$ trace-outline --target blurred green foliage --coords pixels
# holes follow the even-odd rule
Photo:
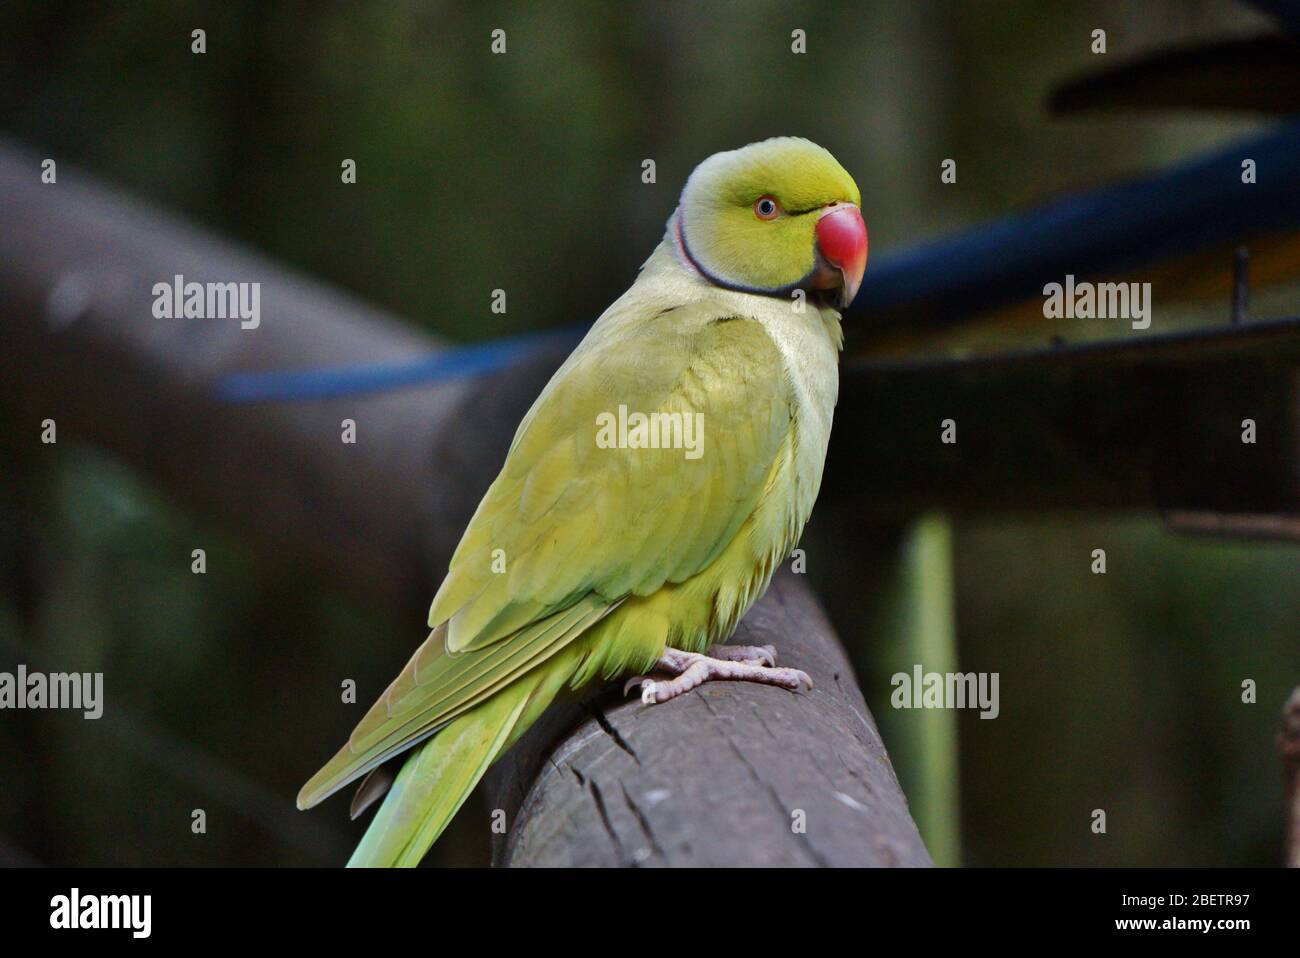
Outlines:
[[[1261,30],[1267,22],[1231,2],[1006,2],[398,3],[11,0],[0,9],[0,131],[59,159],[61,180],[81,168],[461,342],[592,319],[627,285],[658,239],[686,174],[709,153],[775,134],[803,134],[829,147],[859,180],[874,254],[1075,188],[1169,161],[1240,133],[1248,124],[1221,117],[1048,120],[1041,105],[1054,82],[1094,66],[1088,32],[1105,26],[1113,57],[1176,40]],[[177,509],[109,456],[68,442],[34,455],[33,426],[4,419],[6,479],[0,505],[0,668],[105,669],[112,711],[97,723],[73,715],[7,716],[0,724],[0,858],[66,864],[337,863],[357,832],[337,802],[307,817],[291,809],[296,786],[328,755],[419,639],[420,610],[373,608],[244,549],[228,532]],[[1034,516],[959,518],[954,539],[960,667],[1001,672],[1002,717],[960,716],[963,847],[969,864],[1275,864],[1280,856],[1281,787],[1270,741],[1279,705],[1300,673],[1296,547],[1195,542],[1166,536],[1152,517]],[[864,666],[864,689],[889,741],[913,716],[888,709],[890,662],[870,659],[871,634],[847,634]],[[462,823],[436,849],[442,863],[483,860],[482,828]],[[1109,574],[1091,576],[1086,557],[1099,545],[1109,549]],[[958,187],[939,184],[938,164],[959,157]],[[345,678],[357,680],[359,705],[335,707]],[[1091,835],[1089,812],[1108,809],[1109,835]],[[208,574],[190,574],[190,551],[208,549]],[[1240,703],[1242,679],[1259,682],[1259,705]],[[508,54],[490,55],[489,32],[507,30]],[[790,54],[790,30],[807,30],[808,54]],[[509,312],[490,313],[489,293],[506,287]],[[192,809],[208,811],[208,835],[190,833]],[[207,30],[207,54],[190,54],[190,30]],[[344,158],[358,161],[357,185],[339,183]],[[640,182],[645,158],[657,161],[657,183]]]

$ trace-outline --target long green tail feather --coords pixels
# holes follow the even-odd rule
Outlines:
[[[416,867],[493,762],[532,725],[572,675],[579,656],[570,648],[454,720],[411,753],[389,791],[370,826],[348,863],[348,867]]]

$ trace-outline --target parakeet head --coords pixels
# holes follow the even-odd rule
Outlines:
[[[781,136],[710,156],[693,171],[682,193],[677,212],[676,240],[681,256],[712,283],[730,289],[786,297],[797,289],[804,289],[813,300],[847,307],[859,288],[867,260],[868,235],[859,209],[860,193],[854,181],[827,150],[803,138]]]

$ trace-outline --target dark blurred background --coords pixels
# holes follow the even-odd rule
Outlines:
[[[1069,191],[1158,167],[1249,132],[1259,121],[1212,114],[1051,119],[1043,105],[1057,82],[1096,67],[1088,34],[1104,26],[1112,58],[1177,41],[1265,32],[1270,21],[1230,0],[603,3],[71,2],[11,0],[0,9],[0,132],[234,239],[463,343],[593,319],[628,284],[657,241],[687,173],[708,154],[776,134],[802,134],[828,147],[859,182],[874,255]],[[105,670],[109,709],[96,723],[69,712],[0,715],[0,862],[64,864],[339,864],[359,831],[338,800],[306,816],[292,809],[297,787],[330,753],[422,637],[420,610],[380,608],[254,553],[225,531],[169,501],[110,454],[68,441],[34,455],[31,426],[1,409],[5,482],[0,504],[0,669]],[[1280,704],[1300,676],[1300,547],[1176,538],[1153,515],[1034,513],[960,516],[953,529],[960,667],[1001,673],[1001,718],[960,715],[962,861],[967,864],[1275,865],[1281,857],[1282,788],[1272,742]],[[891,748],[918,714],[890,710],[888,674],[913,660],[873,649],[873,634],[841,629],[863,669],[864,691]],[[482,831],[459,826],[434,851],[435,864],[484,862]],[[1294,315],[1300,299],[1294,286],[1271,289],[1253,301],[1259,315]],[[893,755],[906,790],[919,760],[900,745]],[[939,183],[939,161],[960,157],[958,188]],[[488,292],[509,283],[509,312],[491,313]],[[339,706],[339,681],[357,680],[359,705]],[[1219,302],[1184,306],[1188,323],[1227,307]],[[340,188],[341,159],[357,160],[358,185]],[[1108,575],[1089,573],[1089,552],[1107,547]],[[190,550],[207,547],[208,574],[190,574]],[[508,55],[489,55],[489,33],[507,30]],[[790,55],[790,30],[807,30],[808,54]],[[1088,814],[1107,808],[1108,835],[1091,834]],[[207,54],[190,54],[190,30],[207,30]],[[207,835],[190,833],[193,808],[207,810]],[[1241,703],[1242,680],[1258,682],[1258,705]],[[657,183],[641,183],[644,158],[657,161]],[[821,528],[819,542],[853,530]]]

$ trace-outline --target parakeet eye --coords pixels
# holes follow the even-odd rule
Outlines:
[[[754,205],[754,210],[757,217],[763,220],[773,220],[780,212],[780,207],[776,199],[770,196],[763,196],[756,201]]]

